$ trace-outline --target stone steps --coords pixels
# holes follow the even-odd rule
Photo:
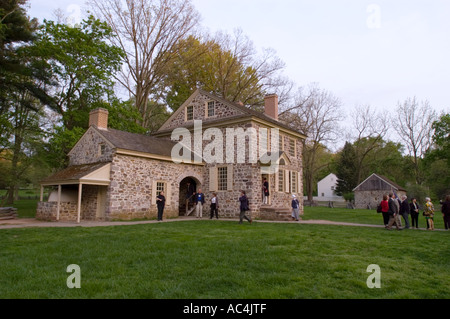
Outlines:
[[[286,208],[266,207],[263,204],[260,209],[260,218],[264,220],[279,221],[289,221],[293,218],[291,218],[292,212],[290,209]]]

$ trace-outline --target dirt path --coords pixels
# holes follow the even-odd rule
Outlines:
[[[116,226],[139,225],[161,223],[157,221],[137,221],[133,222],[121,221],[109,222],[83,221],[79,224],[75,222],[51,222],[41,221],[34,219],[30,219],[26,219],[4,220],[0,222],[0,229],[28,228],[31,227],[57,227],[61,228],[68,227],[97,227]],[[380,228],[385,228],[381,225],[375,225],[341,222],[337,222],[322,220],[303,220],[299,222],[287,221],[267,221],[257,220],[256,223],[279,223],[302,224],[334,225],[343,226],[363,227]],[[172,222],[193,221],[198,219],[190,217],[186,218],[171,219],[163,221],[163,223]],[[236,219],[222,219],[228,221],[239,221]],[[204,220],[209,220],[205,218]]]

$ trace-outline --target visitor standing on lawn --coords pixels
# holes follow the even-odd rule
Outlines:
[[[293,220],[299,221],[300,220],[299,213],[299,202],[297,198],[296,199],[296,195],[292,195],[292,200],[291,204],[292,208],[292,216]]]
[[[389,198],[387,194],[385,194],[384,196],[383,194],[383,199],[380,204],[381,206],[381,210],[383,218],[383,222],[385,227],[388,225],[389,221],[389,212],[388,214],[389,209],[388,198]]]
[[[213,219],[214,215],[216,216],[216,219],[220,219],[218,217],[218,211],[219,205],[217,195],[216,193],[212,193],[213,197],[212,196],[211,201],[210,210],[211,208],[210,215],[210,219]]]
[[[156,201],[157,199],[157,204],[158,212],[157,219],[158,221],[162,221],[163,219],[163,215],[166,199],[162,190],[159,195],[158,194]]]
[[[428,228],[426,229],[433,230],[434,230],[434,206],[429,197],[427,197],[424,209],[424,213],[423,214],[425,217],[428,223]]]
[[[202,217],[203,206],[205,202],[205,197],[203,193],[202,194],[202,189],[199,189],[195,196],[196,212],[196,217],[201,219]]]
[[[414,229],[414,224],[418,229],[418,221],[419,211],[419,207],[416,201],[416,198],[412,198],[411,200],[410,207],[410,212],[411,216],[412,226]]]
[[[389,198],[388,202],[389,208],[388,212],[389,214],[389,221],[387,226],[386,227],[387,230],[391,230],[393,225],[395,224],[397,230],[402,230],[399,226],[397,215],[399,214],[399,207],[397,199],[395,199],[393,192],[389,193]]]
[[[249,211],[249,202],[245,191],[241,191],[241,197],[239,198],[240,204],[240,219],[239,224],[242,224],[244,218],[249,221],[250,225],[252,222],[252,220],[247,216],[246,215],[246,211]]]
[[[443,214],[444,224],[446,230],[450,230],[450,195],[447,195],[444,202],[443,202],[441,210]]]
[[[400,206],[400,214],[403,218],[405,221],[405,228],[408,229],[410,228],[409,219],[410,208],[409,204],[407,200],[407,196],[406,195],[402,195],[401,199],[402,199]]]

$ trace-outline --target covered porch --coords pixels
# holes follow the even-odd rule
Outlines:
[[[110,179],[111,163],[98,163],[76,166],[71,166],[49,177],[41,182],[40,201],[37,209],[36,218],[38,219],[58,221],[62,220],[67,221],[75,221],[79,224],[82,219],[91,220],[104,220],[106,211],[107,201],[107,190],[110,183]],[[43,201],[44,190],[47,186],[53,189],[49,196],[48,202]]]

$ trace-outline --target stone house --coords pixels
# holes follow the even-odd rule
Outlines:
[[[41,181],[41,200],[38,205],[37,218],[47,220],[109,220],[154,219],[157,213],[156,196],[163,190],[166,197],[165,218],[175,218],[191,213],[192,205],[186,195],[189,183],[197,190],[201,188],[206,197],[203,216],[209,216],[209,202],[213,191],[219,195],[219,216],[230,218],[239,216],[239,196],[241,190],[245,190],[249,199],[252,218],[275,219],[286,218],[289,214],[292,194],[303,195],[302,172],[302,142],[305,136],[278,121],[278,97],[274,95],[266,96],[265,112],[259,112],[225,100],[199,89],[163,124],[159,131],[151,136],[139,135],[108,128],[108,111],[101,108],[90,113],[89,128],[69,153],[69,167]],[[264,177],[269,181],[270,198],[267,205],[262,205],[262,181]],[[43,187],[50,187],[54,190],[48,202],[43,202]]]
[[[389,194],[387,193],[394,192],[400,199],[402,195],[406,195],[406,190],[402,187],[393,182],[384,176],[378,175],[374,173],[365,180],[354,189],[355,207],[360,209],[371,208],[376,208],[381,201],[384,194]]]

